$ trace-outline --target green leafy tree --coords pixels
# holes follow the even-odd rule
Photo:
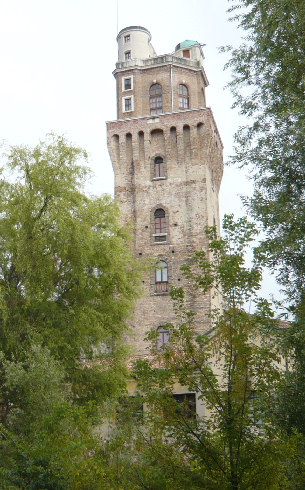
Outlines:
[[[63,363],[67,382],[79,403],[94,399],[97,403],[121,390],[124,380],[121,360],[123,353],[121,338],[127,332],[126,321],[139,290],[138,283],[139,272],[130,250],[128,231],[120,225],[117,207],[110,197],[88,197],[82,189],[89,172],[83,164],[86,160],[86,154],[83,150],[68,143],[63,137],[49,135],[46,140],[34,148],[14,147],[9,150],[3,170],[0,185],[0,346],[6,359],[22,361],[24,354],[33,343],[48,347],[52,356]]]
[[[305,159],[303,145],[305,134],[305,82],[304,78],[305,64],[305,5],[303,0],[231,0],[231,12],[235,21],[245,34],[243,44],[235,49],[229,47],[231,58],[227,66],[232,70],[233,78],[230,84],[235,100],[235,105],[248,119],[249,123],[241,127],[235,136],[236,146],[233,161],[241,166],[249,165],[254,183],[254,195],[248,202],[251,212],[262,223],[265,234],[265,238],[261,249],[268,264],[276,269],[280,269],[279,279],[289,293],[293,304],[303,299],[305,282],[304,213]]]
[[[72,145],[62,137],[51,134],[35,148],[13,147],[9,149],[2,171],[0,185],[0,472],[1,488],[55,489],[78,488],[105,488],[105,445],[101,441],[102,424],[107,414],[107,403],[111,403],[125,387],[125,370],[123,359],[126,353],[123,340],[128,333],[127,320],[139,291],[139,269],[130,250],[128,230],[120,226],[117,206],[110,197],[87,197],[83,188],[90,171],[84,165],[87,158],[85,151]]]
[[[261,278],[261,266],[256,260],[249,269],[245,264],[245,252],[255,233],[253,225],[242,219],[234,223],[232,217],[227,216],[224,222],[224,238],[218,238],[213,228],[208,229],[209,243],[208,253],[202,251],[195,253],[193,266],[183,266],[184,273],[191,283],[203,292],[212,291],[221,302],[223,307],[215,308],[211,315],[211,330],[205,334],[197,335],[194,329],[194,315],[185,307],[183,290],[179,288],[171,291],[177,315],[177,324],[168,324],[170,341],[158,350],[156,332],[152,331],[148,336],[153,345],[151,360],[137,361],[135,372],[147,408],[144,412],[144,426],[137,429],[128,450],[135,453],[132,466],[127,464],[123,453],[120,460],[128,476],[123,488],[218,488],[238,489],[243,488],[278,488],[285,483],[284,470],[286,459],[294,451],[292,442],[282,439],[281,431],[272,424],[271,410],[275,389],[281,378],[281,361],[277,351],[276,338],[278,334],[277,322],[268,303],[257,296]],[[197,394],[197,403],[204,405],[204,412],[194,417],[191,398],[175,399],[172,394],[177,384],[185,388],[185,392]],[[256,308],[252,314],[245,312],[250,299]],[[132,487],[136,479],[141,483]]]
[[[64,372],[60,363],[54,360],[48,349],[33,344],[24,357],[24,361],[9,361],[0,353],[2,368],[2,386],[5,390],[10,403],[6,410],[5,423],[0,424],[0,472],[1,488],[6,489],[22,488],[36,489],[101,488],[104,474],[103,460],[100,456],[101,448],[98,434],[94,432],[94,422],[89,411],[74,404],[64,383]]]
[[[305,388],[305,240],[305,201],[304,197],[305,177],[305,155],[304,150],[305,128],[305,4],[303,0],[231,0],[231,12],[238,25],[245,32],[244,43],[236,49],[230,48],[231,58],[228,64],[232,71],[233,78],[230,84],[235,100],[235,105],[248,120],[248,124],[240,128],[236,135],[236,151],[233,162],[251,169],[254,185],[254,196],[247,200],[249,211],[262,223],[264,238],[259,250],[266,264],[278,272],[278,280],[284,286],[296,321],[286,333],[286,354],[292,360],[279,396],[277,418],[290,435],[295,429],[304,436]],[[299,454],[304,454],[304,437]]]

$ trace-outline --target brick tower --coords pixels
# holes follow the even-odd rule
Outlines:
[[[169,340],[164,324],[175,320],[169,290],[170,285],[183,286],[186,292],[187,306],[196,312],[196,329],[203,332],[209,328],[209,321],[206,314],[211,310],[213,300],[208,293],[204,298],[191,290],[180,271],[181,265],[189,262],[194,250],[206,249],[205,225],[214,225],[219,229],[219,216],[218,195],[223,171],[222,144],[211,109],[206,107],[205,92],[208,82],[203,65],[203,52],[199,43],[187,40],[177,45],[173,54],[157,56],[151,43],[151,36],[148,30],[137,25],[122,29],[117,37],[118,45],[118,61],[114,72],[117,90],[117,121],[107,122],[108,147],[115,174],[115,197],[119,202],[123,219],[134,223],[134,253],[139,258],[154,258],[157,267],[143,278],[143,294],[136,304],[132,326],[134,333],[133,342],[136,356],[145,354],[147,345],[144,339],[147,331],[153,328],[158,329],[158,342],[160,346]]]

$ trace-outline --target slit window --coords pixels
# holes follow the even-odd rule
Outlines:
[[[154,178],[157,178],[164,177],[164,165],[163,158],[161,157],[156,157],[154,161]]]
[[[157,349],[159,350],[165,345],[169,343],[169,330],[166,328],[162,326],[157,329]]]
[[[150,101],[150,114],[154,115],[155,114],[162,113],[162,88],[160,84],[152,84],[149,91]]]

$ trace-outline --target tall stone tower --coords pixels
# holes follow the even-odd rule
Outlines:
[[[203,332],[209,328],[208,314],[213,304],[213,298],[208,294],[204,297],[192,290],[180,272],[181,265],[189,262],[194,250],[206,249],[207,244],[204,230],[206,225],[215,225],[219,230],[219,216],[218,195],[223,171],[222,144],[211,109],[206,107],[205,90],[208,84],[203,65],[204,58],[201,46],[198,42],[187,40],[177,45],[173,54],[157,56],[151,42],[151,33],[141,26],[131,26],[120,31],[117,37],[118,45],[118,59],[114,73],[117,91],[117,120],[107,123],[108,146],[115,174],[115,197],[119,202],[123,220],[133,222],[134,253],[139,259],[152,258],[156,261],[156,267],[143,278],[143,296],[137,301],[132,327],[134,331],[133,343],[136,356],[145,354],[147,345],[144,339],[147,331],[153,328],[158,330],[158,342],[160,346],[169,340],[164,324],[175,320],[169,290],[170,285],[185,287],[187,306],[196,312],[196,329]]]

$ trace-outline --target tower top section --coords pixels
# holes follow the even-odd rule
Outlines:
[[[151,40],[151,35],[149,31],[145,28],[141,26],[130,26],[125,28],[120,31],[117,37],[118,47],[118,62],[120,62],[138,59],[145,59],[150,58],[156,56],[156,52],[150,42]]]
[[[196,41],[186,40],[177,45],[174,52],[167,54],[157,55],[151,43],[151,34],[147,29],[141,26],[129,26],[121,30],[117,36],[118,48],[118,60],[113,74],[116,78],[117,98],[117,119],[131,118],[157,114],[196,109],[206,107],[205,90],[208,83],[203,64],[204,57],[201,44]]]

